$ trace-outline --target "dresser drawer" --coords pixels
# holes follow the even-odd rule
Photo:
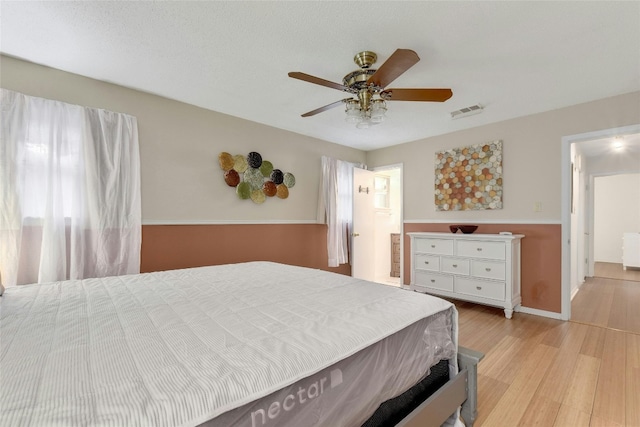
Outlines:
[[[471,276],[490,279],[505,280],[506,276],[506,267],[504,262],[500,262],[477,260],[471,260]]]
[[[440,271],[440,257],[436,256],[429,255],[423,254],[415,254],[415,268],[417,269],[433,271],[437,272]]]
[[[415,285],[423,287],[438,289],[452,292],[454,287],[453,284],[453,280],[454,276],[437,274],[438,273],[430,273],[430,272],[415,270]]]
[[[470,267],[469,260],[465,259],[457,258],[441,257],[441,267],[440,271],[444,273],[449,273],[465,275],[469,275]]]
[[[455,286],[455,292],[457,293],[486,298],[501,301],[505,301],[505,282],[495,282],[471,279],[472,278],[456,277]]]
[[[451,240],[440,239],[422,238],[415,238],[415,251],[433,254],[446,255],[453,255],[453,241]]]
[[[505,244],[501,242],[467,240],[461,240],[457,242],[456,255],[463,257],[483,258],[505,260],[506,254]]]

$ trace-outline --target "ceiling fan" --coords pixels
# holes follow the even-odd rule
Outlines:
[[[356,123],[357,127],[363,128],[383,121],[386,110],[386,101],[403,101],[444,102],[452,96],[452,90],[443,88],[433,89],[425,88],[409,89],[384,88],[420,60],[415,51],[408,49],[397,49],[377,70],[369,68],[377,61],[377,55],[370,51],[364,51],[355,55],[354,62],[361,68],[346,75],[342,84],[336,83],[300,72],[289,72],[288,76],[297,79],[354,94],[358,98],[346,98],[302,114],[302,117],[309,117],[346,103],[347,122]]]

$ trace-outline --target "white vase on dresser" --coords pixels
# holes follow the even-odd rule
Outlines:
[[[640,267],[640,232],[624,232],[623,235],[623,269],[625,270],[629,267]]]
[[[521,304],[521,273],[520,252],[522,235],[506,234],[461,234],[430,232],[414,232],[409,234],[411,241],[411,290],[503,308],[506,318],[511,319],[514,309]]]

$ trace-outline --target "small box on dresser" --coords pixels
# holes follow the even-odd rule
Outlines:
[[[461,234],[426,232],[408,233],[411,240],[411,289],[417,291],[450,298],[474,302],[503,308],[507,319],[511,318],[514,310],[521,302],[520,242],[524,235],[481,234]]]

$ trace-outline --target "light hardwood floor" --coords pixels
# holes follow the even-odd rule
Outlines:
[[[486,353],[479,365],[478,417],[475,426],[526,426],[561,427],[640,426],[640,335],[576,322],[567,322],[515,312],[512,320],[506,320],[502,310],[469,303],[454,301],[459,311],[459,344]]]
[[[597,277],[587,279],[573,299],[571,305],[571,320],[578,322],[640,334],[640,281],[622,280]]]
[[[594,262],[594,276],[597,277],[633,281],[640,281],[640,269],[628,267],[625,271],[621,263]]]

